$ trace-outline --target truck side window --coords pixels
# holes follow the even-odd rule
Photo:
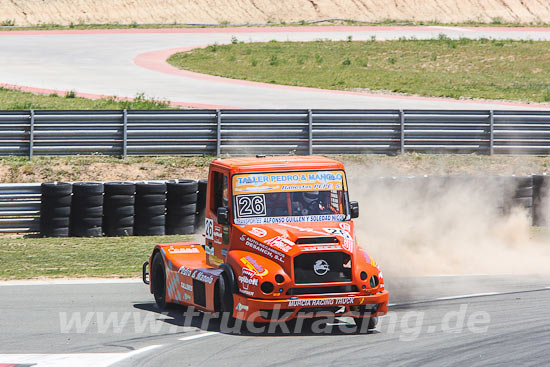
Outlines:
[[[213,187],[214,192],[213,193],[213,199],[211,208],[214,212],[220,207],[228,207],[229,198],[228,197],[228,178],[223,173],[219,172],[214,172],[213,177],[214,182]]]

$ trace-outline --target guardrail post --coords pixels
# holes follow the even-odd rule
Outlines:
[[[399,111],[400,123],[400,154],[404,155],[405,151],[405,117],[404,112],[401,108]]]
[[[34,131],[35,115],[34,110],[30,110],[30,126],[29,145],[29,159],[31,162],[33,158],[34,140]]]
[[[493,155],[494,153],[494,112],[495,111],[491,110],[489,112],[489,123],[490,127],[489,134],[489,155]]]
[[[308,154],[311,155],[313,154],[313,119],[312,110],[308,108]]]
[[[123,150],[122,154],[122,158],[126,158],[127,156],[127,140],[128,120],[128,116],[127,109],[124,109],[123,112],[123,144],[122,148]]]
[[[216,111],[217,124],[217,128],[216,133],[217,131],[216,144],[216,156],[220,156],[221,154],[221,112],[218,108]]]

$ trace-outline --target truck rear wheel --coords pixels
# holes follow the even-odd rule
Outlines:
[[[151,272],[150,277],[152,285],[155,301],[158,307],[162,310],[166,309],[167,305],[166,300],[166,278],[165,267],[162,255],[158,251],[153,258],[151,266]]]
[[[370,317],[368,318],[355,318],[355,322],[357,327],[357,332],[360,333],[375,329],[378,321],[378,317]],[[364,328],[364,323],[368,323],[367,329],[365,331]]]

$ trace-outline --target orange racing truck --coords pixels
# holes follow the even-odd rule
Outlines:
[[[308,156],[290,156],[268,157],[258,156],[254,158],[217,159],[211,162],[209,170],[206,201],[204,244],[194,242],[161,244],[155,247],[149,260],[143,267],[143,278],[160,309],[171,303],[192,306],[204,312],[229,312],[233,322],[237,319],[256,322],[287,321],[300,317],[312,317],[320,312],[326,315],[353,317],[359,330],[375,329],[378,316],[386,314],[388,309],[388,293],[384,287],[383,275],[376,263],[357,242],[353,220],[359,213],[358,202],[349,201],[344,166],[340,162],[322,157]]]

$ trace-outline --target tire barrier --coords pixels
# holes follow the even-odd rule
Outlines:
[[[72,184],[63,182],[55,182],[53,183],[41,183],[41,190],[40,225],[40,232],[41,236],[50,237],[69,237],[69,231],[72,195]]]
[[[179,180],[179,181],[167,183],[166,226],[166,234],[191,234],[195,233],[195,228],[197,212],[198,183],[194,180]]]
[[[77,237],[96,237],[102,235],[103,201],[103,197],[104,185],[101,183],[87,182],[73,183],[73,193],[71,209],[70,235]]]
[[[207,190],[207,179],[200,179],[198,183],[197,204],[196,202],[197,209],[195,226],[197,231],[204,229],[205,217],[206,208]]]
[[[135,195],[136,187],[135,183],[125,182],[106,182],[104,186],[103,230],[106,236],[132,236],[134,232]]]
[[[166,215],[166,183],[136,183],[134,231],[134,234],[144,236],[161,235],[165,235]]]

